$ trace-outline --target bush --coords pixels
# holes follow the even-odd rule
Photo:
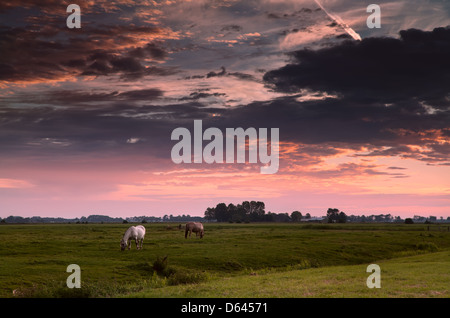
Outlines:
[[[179,270],[181,271],[176,271],[169,276],[168,279],[168,285],[190,284],[196,284],[207,280],[208,276],[204,273],[198,272],[189,272],[185,270]]]
[[[152,266],[147,262],[139,262],[141,263],[134,264],[129,266],[129,268],[133,270],[137,270],[145,273],[146,276],[149,273],[153,273],[154,270]]]
[[[422,242],[424,243],[420,243],[416,244],[416,249],[418,250],[425,251],[434,252],[438,251],[438,248],[434,243],[430,242]]]
[[[191,284],[195,284],[207,280],[207,275],[203,273],[199,272],[194,272],[185,270],[181,270],[168,266],[168,257],[166,256],[164,257],[158,257],[153,264],[154,273],[157,273],[157,275],[162,276],[167,279],[167,285]]]
[[[414,221],[410,218],[406,218],[405,220],[405,224],[414,224]]]
[[[167,258],[167,256],[163,257],[165,258],[157,257],[157,258],[153,264],[153,270],[159,274],[162,275],[164,274],[167,268],[168,263]]]

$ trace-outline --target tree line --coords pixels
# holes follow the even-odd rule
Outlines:
[[[204,214],[205,220],[215,220],[218,222],[234,222],[238,223],[245,222],[280,222],[299,221],[303,218],[310,219],[311,217],[309,213],[306,213],[304,217],[300,211],[294,211],[291,213],[274,213],[265,211],[265,203],[261,201],[243,201],[242,203],[236,205],[232,203],[227,205],[224,203],[220,203],[213,207],[208,207]]]
[[[433,216],[425,217],[416,215],[412,218],[403,219],[399,216],[394,216],[390,214],[366,215],[347,215],[346,213],[335,208],[329,208],[323,217],[312,217],[309,213],[303,214],[299,211],[294,211],[290,213],[274,213],[265,211],[265,203],[260,201],[244,201],[240,204],[232,204],[218,203],[215,207],[207,208],[204,213],[204,217],[187,215],[164,215],[163,217],[149,216],[138,216],[122,218],[119,217],[113,218],[106,215],[91,215],[79,218],[45,217],[34,216],[32,217],[10,216],[3,218],[0,217],[0,224],[13,223],[121,223],[176,222],[185,222],[192,221],[196,222],[209,221],[244,223],[249,222],[290,222],[311,221],[327,223],[345,223],[349,222],[376,223],[380,222],[385,223],[450,223],[450,217],[445,218]]]
[[[232,203],[228,204],[220,203],[213,207],[208,207],[204,213],[205,220],[214,220],[218,222],[233,222],[237,223],[246,222],[296,222],[313,220],[317,222],[329,223],[366,222],[370,223],[374,222],[396,223],[413,223],[417,222],[421,223],[432,222],[450,222],[450,216],[445,221],[442,217],[438,221],[436,217],[431,216],[427,218],[415,215],[413,219],[403,219],[399,216],[394,216],[390,214],[368,215],[348,215],[344,212],[336,208],[327,208],[326,216],[317,218],[312,218],[308,212],[304,215],[299,211],[294,211],[290,213],[279,213],[265,212],[265,203],[260,201],[245,201],[236,205]]]

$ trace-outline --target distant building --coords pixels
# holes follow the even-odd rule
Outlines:
[[[307,219],[303,218],[300,221],[300,222],[311,223],[309,222],[314,223],[322,223],[326,221],[326,217],[311,217]]]

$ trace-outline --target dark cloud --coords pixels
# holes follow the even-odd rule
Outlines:
[[[253,81],[257,81],[257,79],[252,75],[240,72],[232,72],[227,74],[229,75],[227,76],[233,76],[239,79],[244,80]]]
[[[148,102],[156,100],[162,97],[164,93],[160,89],[151,88],[147,89],[126,91],[119,93],[118,91],[106,92],[101,92],[77,90],[55,90],[35,93],[31,92],[27,92],[17,93],[11,96],[0,98],[0,105],[5,105],[13,103],[21,103],[43,105],[51,105],[67,107],[76,106],[87,104],[101,107],[105,103],[110,104],[110,102],[122,102],[124,101],[131,102],[135,101]],[[128,106],[131,107],[132,103]]]
[[[150,57],[154,59],[161,60],[162,60],[167,57],[168,53],[166,50],[154,43],[148,43],[143,47],[139,47],[130,51],[129,54],[131,57],[142,58]]]
[[[137,155],[144,155],[160,157],[166,157],[170,152],[169,144],[171,129],[175,129],[175,124],[170,124],[170,120],[161,121],[150,116],[144,117],[145,112],[136,112],[121,105],[115,105],[110,107],[83,109],[72,107],[68,109],[62,109],[46,107],[38,107],[31,109],[14,109],[2,110],[2,134],[0,138],[0,142],[4,151],[3,157],[30,156],[35,158],[60,157],[79,155],[109,156],[114,155],[119,156],[125,153],[130,154],[130,150]],[[141,138],[146,141],[134,147],[126,141],[131,138]],[[160,112],[166,114],[163,110],[159,109]]]
[[[304,49],[291,53],[292,63],[276,70],[265,73],[264,80],[278,91],[291,93],[304,89],[338,93],[347,97],[384,102],[393,102],[406,99],[418,98],[422,100],[437,102],[448,96],[450,83],[450,28],[437,28],[429,32],[412,29],[401,31],[399,39],[389,38],[367,38],[360,41],[345,41],[338,45],[317,50]]]
[[[227,72],[226,68],[223,65],[220,72],[211,71],[209,72],[205,75],[196,75],[185,77],[185,79],[194,79],[209,78],[214,77],[229,76],[248,81],[259,81],[252,75],[240,72]]]
[[[291,53],[292,62],[284,67],[266,73],[264,79],[269,86],[279,92],[298,93],[303,89],[309,92],[322,92],[333,93],[335,97],[317,101],[298,103],[293,97],[271,102],[269,106],[259,107],[271,121],[273,125],[279,125],[287,139],[310,143],[343,142],[348,145],[362,145],[371,150],[359,156],[396,156],[441,164],[450,161],[450,148],[444,140],[448,140],[450,127],[450,28],[437,28],[429,32],[412,29],[400,32],[400,38],[370,38],[359,41],[346,41],[333,46],[317,50],[305,49]],[[269,110],[276,105],[278,114]],[[258,117],[262,118],[262,114],[258,112]]]
[[[87,67],[85,71],[81,73],[81,75],[98,76],[102,75],[123,74],[124,77],[129,78],[137,78],[142,77],[146,69],[137,58],[131,57],[117,57],[113,56],[109,59],[102,59],[98,58]]]
[[[302,9],[295,11],[292,13],[280,13],[266,12],[266,14],[267,18],[272,19],[276,19],[287,18],[292,17],[303,16],[304,13],[309,14],[315,12],[321,11],[321,8],[313,9],[315,10],[308,8],[302,8]]]
[[[359,157],[384,156],[396,156],[430,162],[439,163],[448,162],[450,158],[450,150],[448,144],[442,144],[442,139],[449,130],[450,112],[444,112],[429,114],[408,109],[408,105],[394,105],[387,107],[383,104],[374,102],[363,104],[352,100],[328,99],[318,101],[298,102],[295,97],[287,97],[268,102],[257,102],[244,106],[225,110],[220,117],[206,118],[205,125],[216,127],[280,127],[280,140],[297,144],[318,145],[332,145],[337,148],[353,149],[362,153]]]
[[[49,18],[44,27],[40,24],[31,24],[24,27],[16,27],[0,26],[0,46],[2,50],[0,57],[0,80],[12,82],[42,81],[63,79],[71,77],[119,75],[122,79],[135,80],[149,75],[164,76],[176,73],[175,69],[156,65],[158,61],[162,60],[167,57],[167,52],[162,45],[151,42],[142,47],[133,46],[134,43],[139,43],[138,37],[143,36],[148,37],[157,36],[162,30],[151,26],[87,24],[78,33],[60,26],[66,22],[61,20],[55,21]]]
[[[243,30],[243,28],[241,26],[237,25],[227,25],[223,27],[222,27],[220,31],[226,31],[239,32]]]
[[[156,99],[163,96],[163,92],[161,90],[152,88],[150,89],[135,90],[124,92],[118,95],[119,98],[123,98],[127,100],[141,100],[148,101]]]
[[[342,34],[341,34],[337,36],[336,35],[336,39],[347,39],[351,40],[352,38],[348,33],[344,33]]]
[[[304,146],[298,150],[303,162],[316,162],[315,156],[336,155],[340,149],[351,149],[361,151],[360,158],[378,156],[396,156],[414,159],[435,164],[445,164],[450,158],[449,145],[440,143],[439,137],[448,132],[449,114],[405,114],[402,107],[385,107],[378,104],[369,104],[362,107],[357,103],[342,104],[339,100],[330,99],[318,101],[298,102],[294,96],[230,108],[213,108],[198,101],[207,95],[194,94],[182,104],[162,105],[151,105],[151,99],[160,97],[162,92],[149,89],[121,93],[113,92],[108,94],[94,93],[85,96],[80,92],[68,93],[60,92],[53,97],[65,108],[44,107],[24,108],[0,108],[2,133],[0,139],[4,154],[15,155],[30,151],[34,156],[38,154],[45,156],[52,155],[58,149],[57,155],[70,155],[76,153],[103,153],[118,154],[125,152],[169,158],[172,145],[169,134],[177,127],[193,129],[193,119],[203,119],[203,128],[216,127],[223,131],[230,127],[280,128],[280,141]],[[146,104],[135,107],[134,100],[149,100]],[[135,145],[126,142],[131,137],[141,141]],[[90,107],[79,107],[77,105],[95,100]],[[379,173],[367,166],[364,174]],[[62,148],[60,143],[44,141],[63,140]],[[402,170],[397,167],[392,167],[387,170]],[[111,100],[115,103],[99,103]]]
[[[187,96],[183,97],[179,99],[180,101],[193,100],[198,100],[203,98],[214,97],[218,97],[227,95],[224,93],[212,93],[198,92],[194,92]]]
[[[267,13],[267,17],[270,19],[279,19],[281,18],[278,14],[274,13]]]
[[[218,77],[223,76],[227,74],[226,69],[226,68],[222,66],[220,72],[216,72],[212,71],[207,74],[206,77],[207,78],[214,77]]]
[[[165,68],[157,66],[145,66],[139,58],[128,56],[117,56],[114,54],[106,53],[100,52],[102,53],[95,53],[89,57],[90,64],[86,66],[84,70],[80,75],[85,76],[95,76],[120,75],[122,79],[133,80],[138,79],[147,75],[154,75],[163,76],[175,74],[177,71],[172,68]]]

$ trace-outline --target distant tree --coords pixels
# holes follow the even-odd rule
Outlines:
[[[414,223],[413,219],[409,218],[406,218],[405,220],[405,224],[414,224]]]
[[[248,209],[248,211],[246,208],[246,213],[249,217],[250,221],[262,221],[264,220],[265,210],[265,206],[264,202],[258,201],[251,201],[248,205],[244,204],[245,203],[249,201],[247,201],[242,203],[244,210],[247,205]]]
[[[291,220],[294,222],[300,222],[302,217],[302,216],[301,212],[297,211],[293,211],[291,214]]]
[[[216,218],[215,213],[215,208],[212,208],[208,207],[205,212],[204,214],[205,218],[205,219],[210,220],[212,220]]]
[[[253,205],[252,213],[255,213],[258,217],[262,217],[265,213],[265,203],[261,201],[252,201]]]
[[[229,210],[232,211],[233,211],[233,215],[235,220],[241,222],[250,222],[250,214],[248,214],[246,208],[245,210],[242,204],[238,204],[237,206],[232,205],[232,207],[229,206]]]
[[[340,212],[338,216],[338,223],[346,223],[347,219],[347,215],[343,212]]]
[[[242,211],[241,214],[239,210],[239,205],[237,206],[232,203],[229,203],[227,207],[227,211],[229,222],[230,220],[233,222],[238,222],[240,223],[243,219]]]
[[[227,207],[228,213],[233,214],[235,214],[236,213],[238,208],[237,207],[237,206],[232,203],[229,203]]]
[[[310,219],[311,217],[310,213],[306,213],[305,218],[306,219]]]
[[[291,221],[291,219],[288,213],[274,213],[272,216],[273,220],[276,222],[287,222]]]
[[[329,208],[327,211],[327,215],[328,223],[337,223],[339,219],[339,210],[335,208]]]
[[[231,220],[231,215],[228,214],[228,210],[226,204],[224,203],[220,203],[216,205],[215,210],[215,218],[216,218],[218,222],[227,222]]]
[[[375,222],[380,222],[384,219],[384,215],[382,213],[381,215],[377,215],[373,216],[375,217]]]
[[[237,213],[231,215],[231,219],[228,221],[232,222],[239,223],[243,222],[243,216]]]
[[[265,206],[264,202],[258,201],[243,201],[242,204],[238,204],[236,205],[232,203],[228,204],[228,206],[224,203],[219,203],[213,208],[207,208],[204,214],[205,219],[210,220],[216,219],[219,222],[239,222],[262,221],[267,221],[271,218],[265,214]]]

